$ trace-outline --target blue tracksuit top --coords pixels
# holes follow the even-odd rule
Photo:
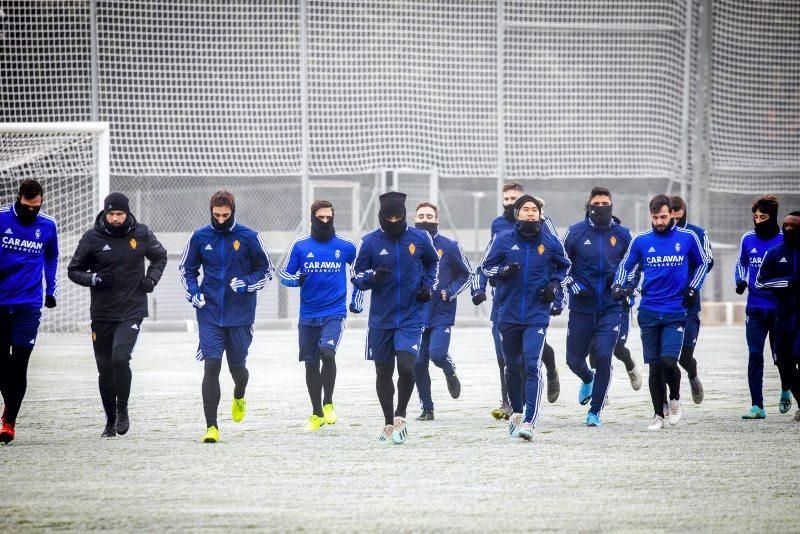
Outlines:
[[[800,328],[800,251],[789,247],[783,243],[769,249],[762,260],[761,265],[756,277],[755,288],[772,292],[777,298],[777,312],[776,327],[782,331],[792,331]]]
[[[461,247],[456,241],[445,237],[438,233],[432,239],[439,259],[438,274],[438,289],[434,294],[431,301],[423,305],[423,321],[426,328],[438,326],[452,326],[455,321],[457,303],[456,299],[458,294],[466,288],[470,283],[472,271]],[[446,291],[446,300],[442,299],[441,291]]]
[[[299,287],[299,273],[306,273],[306,277],[300,291],[300,320],[339,315],[346,316],[348,270],[346,266],[355,263],[356,247],[353,242],[336,235],[327,242],[319,242],[309,235],[295,240],[292,244],[285,263],[279,274],[281,284],[290,287]]]
[[[516,221],[510,221],[502,215],[497,217],[492,221],[491,228],[491,238],[493,238],[499,233],[506,231],[513,231],[515,228]],[[472,280],[471,296],[480,293],[485,293],[487,284],[487,278],[482,269],[479,262]],[[545,215],[542,227],[543,233],[549,233],[558,238],[558,234],[550,218]],[[490,316],[490,321],[497,322],[498,304],[495,297],[492,301],[492,308]],[[559,295],[554,303],[559,303],[563,299],[563,295]],[[482,262],[488,252],[489,247],[488,245],[480,262]],[[493,297],[497,294],[493,291]]]
[[[713,253],[710,240],[705,230],[698,226],[691,224],[684,223],[683,228],[691,231],[699,238],[704,254],[708,261],[708,265],[707,272],[710,272],[713,268],[714,262],[713,257]],[[687,310],[690,313],[698,314],[701,309],[701,300],[699,296],[695,303],[691,308]]]
[[[59,260],[59,251],[56,221],[40,211],[33,223],[26,225],[20,223],[13,204],[0,208],[0,305],[33,305],[40,309],[43,302],[43,275],[47,295],[57,295],[59,289],[57,275]]]
[[[688,285],[699,291],[701,287],[708,269],[708,262],[699,239],[695,233],[687,229],[674,226],[662,235],[653,229],[638,234],[633,238],[617,271],[614,283],[623,285],[631,279],[629,275],[633,269],[639,266],[643,278],[639,308],[657,312],[687,312],[682,306],[683,294]]]
[[[618,267],[632,239],[629,229],[614,221],[609,227],[603,228],[594,225],[587,215],[584,220],[569,227],[564,238],[565,251],[572,264],[564,285],[569,295],[569,309],[582,313],[595,314],[620,311],[620,304],[611,298],[611,286]],[[578,295],[583,290],[586,295]]]
[[[515,262],[520,264],[521,270],[509,280],[497,280],[495,299],[498,309],[497,319],[501,322],[530,325],[549,324],[551,305],[543,303],[540,299],[539,291],[551,282],[563,283],[571,264],[558,238],[544,231],[540,232],[533,241],[529,242],[522,239],[516,230],[509,230],[496,235],[492,240],[480,268],[488,278],[494,278],[507,265]]]
[[[196,310],[197,322],[215,324],[221,326],[244,326],[254,324],[257,300],[256,291],[263,289],[272,278],[274,270],[265,245],[258,233],[235,222],[229,231],[216,231],[210,224],[193,232],[184,250],[179,267],[181,281],[188,301],[196,294],[202,293],[205,299],[205,306]],[[246,283],[246,293],[236,293],[230,286],[230,280],[235,277]],[[198,277],[202,266],[202,282],[198,283]]]
[[[418,288],[425,286],[435,291],[438,287],[438,257],[431,238],[428,232],[409,227],[395,239],[388,235],[380,228],[364,236],[361,241],[356,258],[353,283],[361,291],[372,290],[368,324],[369,328],[386,329],[395,329],[403,327],[423,327],[422,303],[417,300]],[[380,285],[375,286],[373,282],[374,270],[380,267],[389,269],[389,274]]]
[[[756,277],[766,254],[769,249],[783,244],[783,231],[765,241],[757,236],[753,229],[743,234],[739,246],[739,256],[736,260],[736,265],[733,275],[734,279],[737,284],[742,281],[747,282],[747,308],[765,310],[775,310],[778,306],[778,297],[771,291],[756,287]]]
[[[783,243],[783,237],[782,232],[765,241],[756,235],[753,230],[743,234],[740,243],[740,251],[735,267],[735,282],[744,281],[748,283],[748,290],[746,307],[752,309],[775,310],[777,306],[777,296],[771,291],[756,287],[756,279],[764,257],[768,250]]]

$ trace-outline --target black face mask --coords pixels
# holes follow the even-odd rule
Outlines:
[[[771,217],[765,221],[758,223],[754,221],[754,229],[756,236],[763,240],[768,240],[776,236],[780,232],[780,228],[774,218]]]
[[[415,228],[426,231],[432,236],[435,236],[438,232],[438,223],[422,222],[415,222]]]
[[[397,238],[406,230],[407,226],[405,219],[401,219],[395,222],[391,222],[384,218],[380,218],[379,220],[382,230],[392,238]]]
[[[784,244],[791,248],[796,249],[800,249],[800,229],[792,228],[790,229],[784,226],[783,231],[783,236]]]
[[[595,226],[602,227],[609,227],[612,222],[612,211],[613,205],[603,206],[587,205],[587,213],[591,221]]]
[[[235,212],[232,212],[230,217],[223,223],[218,223],[212,214],[211,219],[211,224],[213,229],[220,232],[226,232],[230,231],[233,226],[235,222]]]
[[[106,218],[104,213],[102,221],[104,229],[108,234],[116,237],[120,237],[128,234],[131,228],[132,224],[132,218],[130,214],[126,214],[126,219],[121,225],[115,226],[109,223]]]
[[[510,221],[514,221],[515,220],[514,215],[514,204],[509,204],[511,205],[504,205],[504,208],[503,217]]]
[[[30,225],[35,221],[38,214],[40,210],[40,205],[34,208],[30,208],[22,205],[21,201],[17,200],[15,203],[15,210],[16,214],[20,221],[24,225]]]
[[[669,232],[675,228],[676,224],[676,220],[672,219],[667,225],[663,231],[659,231],[651,222],[651,225],[654,231],[659,234],[665,234]]]
[[[314,240],[322,242],[330,241],[335,234],[333,218],[327,222],[324,222],[314,215],[312,213],[311,220],[311,235]]]
[[[541,221],[523,221],[521,220],[516,223],[516,229],[520,236],[526,241],[533,241],[540,232],[541,230]]]

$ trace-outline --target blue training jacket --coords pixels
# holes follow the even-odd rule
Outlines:
[[[743,281],[748,282],[747,309],[776,310],[778,301],[777,296],[771,291],[759,288],[756,284],[756,279],[764,257],[769,249],[783,244],[782,231],[768,240],[763,240],[752,230],[743,235],[740,242],[740,251],[736,262],[734,275],[736,283]]]
[[[777,301],[776,327],[783,332],[800,330],[800,252],[783,244],[771,248],[766,252],[756,277],[756,288],[769,291],[776,295]]]
[[[613,284],[616,271],[632,239],[629,229],[619,224],[615,219],[609,227],[602,228],[595,225],[587,215],[584,220],[569,227],[564,237],[564,245],[565,251],[572,264],[564,285],[569,295],[569,310],[590,314],[598,314],[620,310],[620,303],[612,300],[610,288]]]
[[[540,232],[533,241],[528,242],[522,239],[516,230],[509,230],[496,235],[491,242],[481,267],[486,277],[493,278],[507,265],[515,262],[520,264],[521,270],[511,278],[506,280],[497,279],[495,299],[499,308],[497,318],[501,322],[532,325],[549,324],[551,304],[541,302],[539,292],[547,285],[555,281],[559,286],[563,283],[571,264],[558,238],[544,231]]]
[[[422,303],[416,299],[420,287],[427,287],[435,291],[438,287],[438,257],[431,238],[428,232],[409,227],[395,240],[379,228],[363,237],[359,247],[355,263],[353,283],[361,291],[372,290],[368,327],[380,329],[394,329],[404,327],[423,327]],[[389,274],[378,286],[373,281],[374,271],[380,267],[389,269]],[[357,298],[357,306],[363,305],[363,295]]]
[[[491,224],[491,231],[490,242],[485,251],[481,261],[476,268],[472,281],[471,290],[471,295],[473,296],[479,293],[485,293],[487,284],[487,278],[481,267],[481,265],[487,254],[492,239],[498,234],[502,232],[515,230],[516,221],[512,221],[501,215],[493,220]],[[545,215],[542,227],[542,231],[550,234],[558,238],[558,234],[551,219]],[[490,318],[492,322],[497,322],[498,304],[493,297]],[[557,296],[554,306],[561,306],[561,302],[564,294]],[[495,291],[492,296],[496,296]]]
[[[434,294],[432,300],[423,306],[423,321],[426,328],[438,326],[450,326],[454,325],[457,305],[456,298],[470,283],[472,271],[468,261],[460,245],[456,241],[443,236],[438,233],[431,238],[439,258],[438,273],[438,289]],[[445,291],[444,300],[441,292]]]
[[[709,261],[704,254],[701,242],[695,233],[687,229],[674,226],[663,234],[651,230],[638,234],[633,238],[617,271],[614,283],[624,285],[631,280],[630,273],[638,266],[641,270],[642,281],[640,308],[657,312],[686,312],[682,305],[684,290],[690,286],[699,291],[706,275]]]
[[[56,220],[40,211],[34,222],[28,225],[22,224],[16,214],[14,204],[0,208],[0,305],[33,305],[40,309],[43,303],[43,275],[45,283],[47,295],[57,295],[59,289],[57,275],[59,260],[59,251]]]
[[[263,289],[272,278],[274,270],[265,245],[258,233],[235,222],[229,231],[216,231],[210,224],[193,232],[184,250],[179,267],[181,281],[184,288],[187,301],[191,301],[193,296],[201,294],[205,297],[205,306],[196,310],[197,322],[215,324],[222,326],[244,326],[254,324],[257,300],[256,291]],[[229,286],[232,278],[238,278],[246,283],[245,293],[237,293]],[[202,282],[198,284],[198,278],[201,267],[203,272]]]
[[[300,273],[305,273],[306,277],[300,291],[300,320],[332,316],[346,316],[348,270],[346,266],[355,263],[356,247],[353,242],[336,235],[328,241],[320,242],[309,235],[293,241],[285,263],[279,274],[281,284],[290,287],[299,287]]]

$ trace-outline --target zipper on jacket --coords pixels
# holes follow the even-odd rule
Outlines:
[[[224,252],[225,246],[225,236],[223,232],[220,232],[220,237],[221,243],[219,247],[220,248],[221,270],[221,282],[220,297],[220,308],[219,325],[220,327],[224,326],[224,304],[225,286],[226,288],[225,279],[225,256]]]
[[[530,243],[527,242],[523,245],[525,249],[524,273],[523,280],[522,303],[522,312],[520,317],[521,321],[525,322],[526,312],[526,298],[528,275],[528,261],[530,249]]]
[[[396,282],[396,302],[397,306],[396,315],[396,325],[398,329],[400,326],[400,308],[401,304],[400,299],[400,271],[399,248],[399,236],[395,243],[396,267]]]
[[[603,277],[597,284],[597,290],[596,296],[597,308],[596,313],[602,313],[602,301],[605,288],[606,270],[606,259],[604,249],[604,237],[600,231],[599,239],[600,243],[599,258],[600,266]]]

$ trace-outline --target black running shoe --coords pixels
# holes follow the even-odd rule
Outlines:
[[[115,437],[117,434],[115,428],[114,423],[108,423],[105,427],[105,428],[101,436],[106,438]]]
[[[117,434],[123,435],[127,433],[129,429],[130,424],[127,407],[118,407],[116,414],[116,420],[115,429]]]
[[[446,376],[448,390],[452,398],[455,399],[459,398],[461,391],[461,385],[456,373],[451,376]]]
[[[434,420],[434,411],[430,410],[423,409],[422,413],[415,419],[418,421],[430,421]]]

